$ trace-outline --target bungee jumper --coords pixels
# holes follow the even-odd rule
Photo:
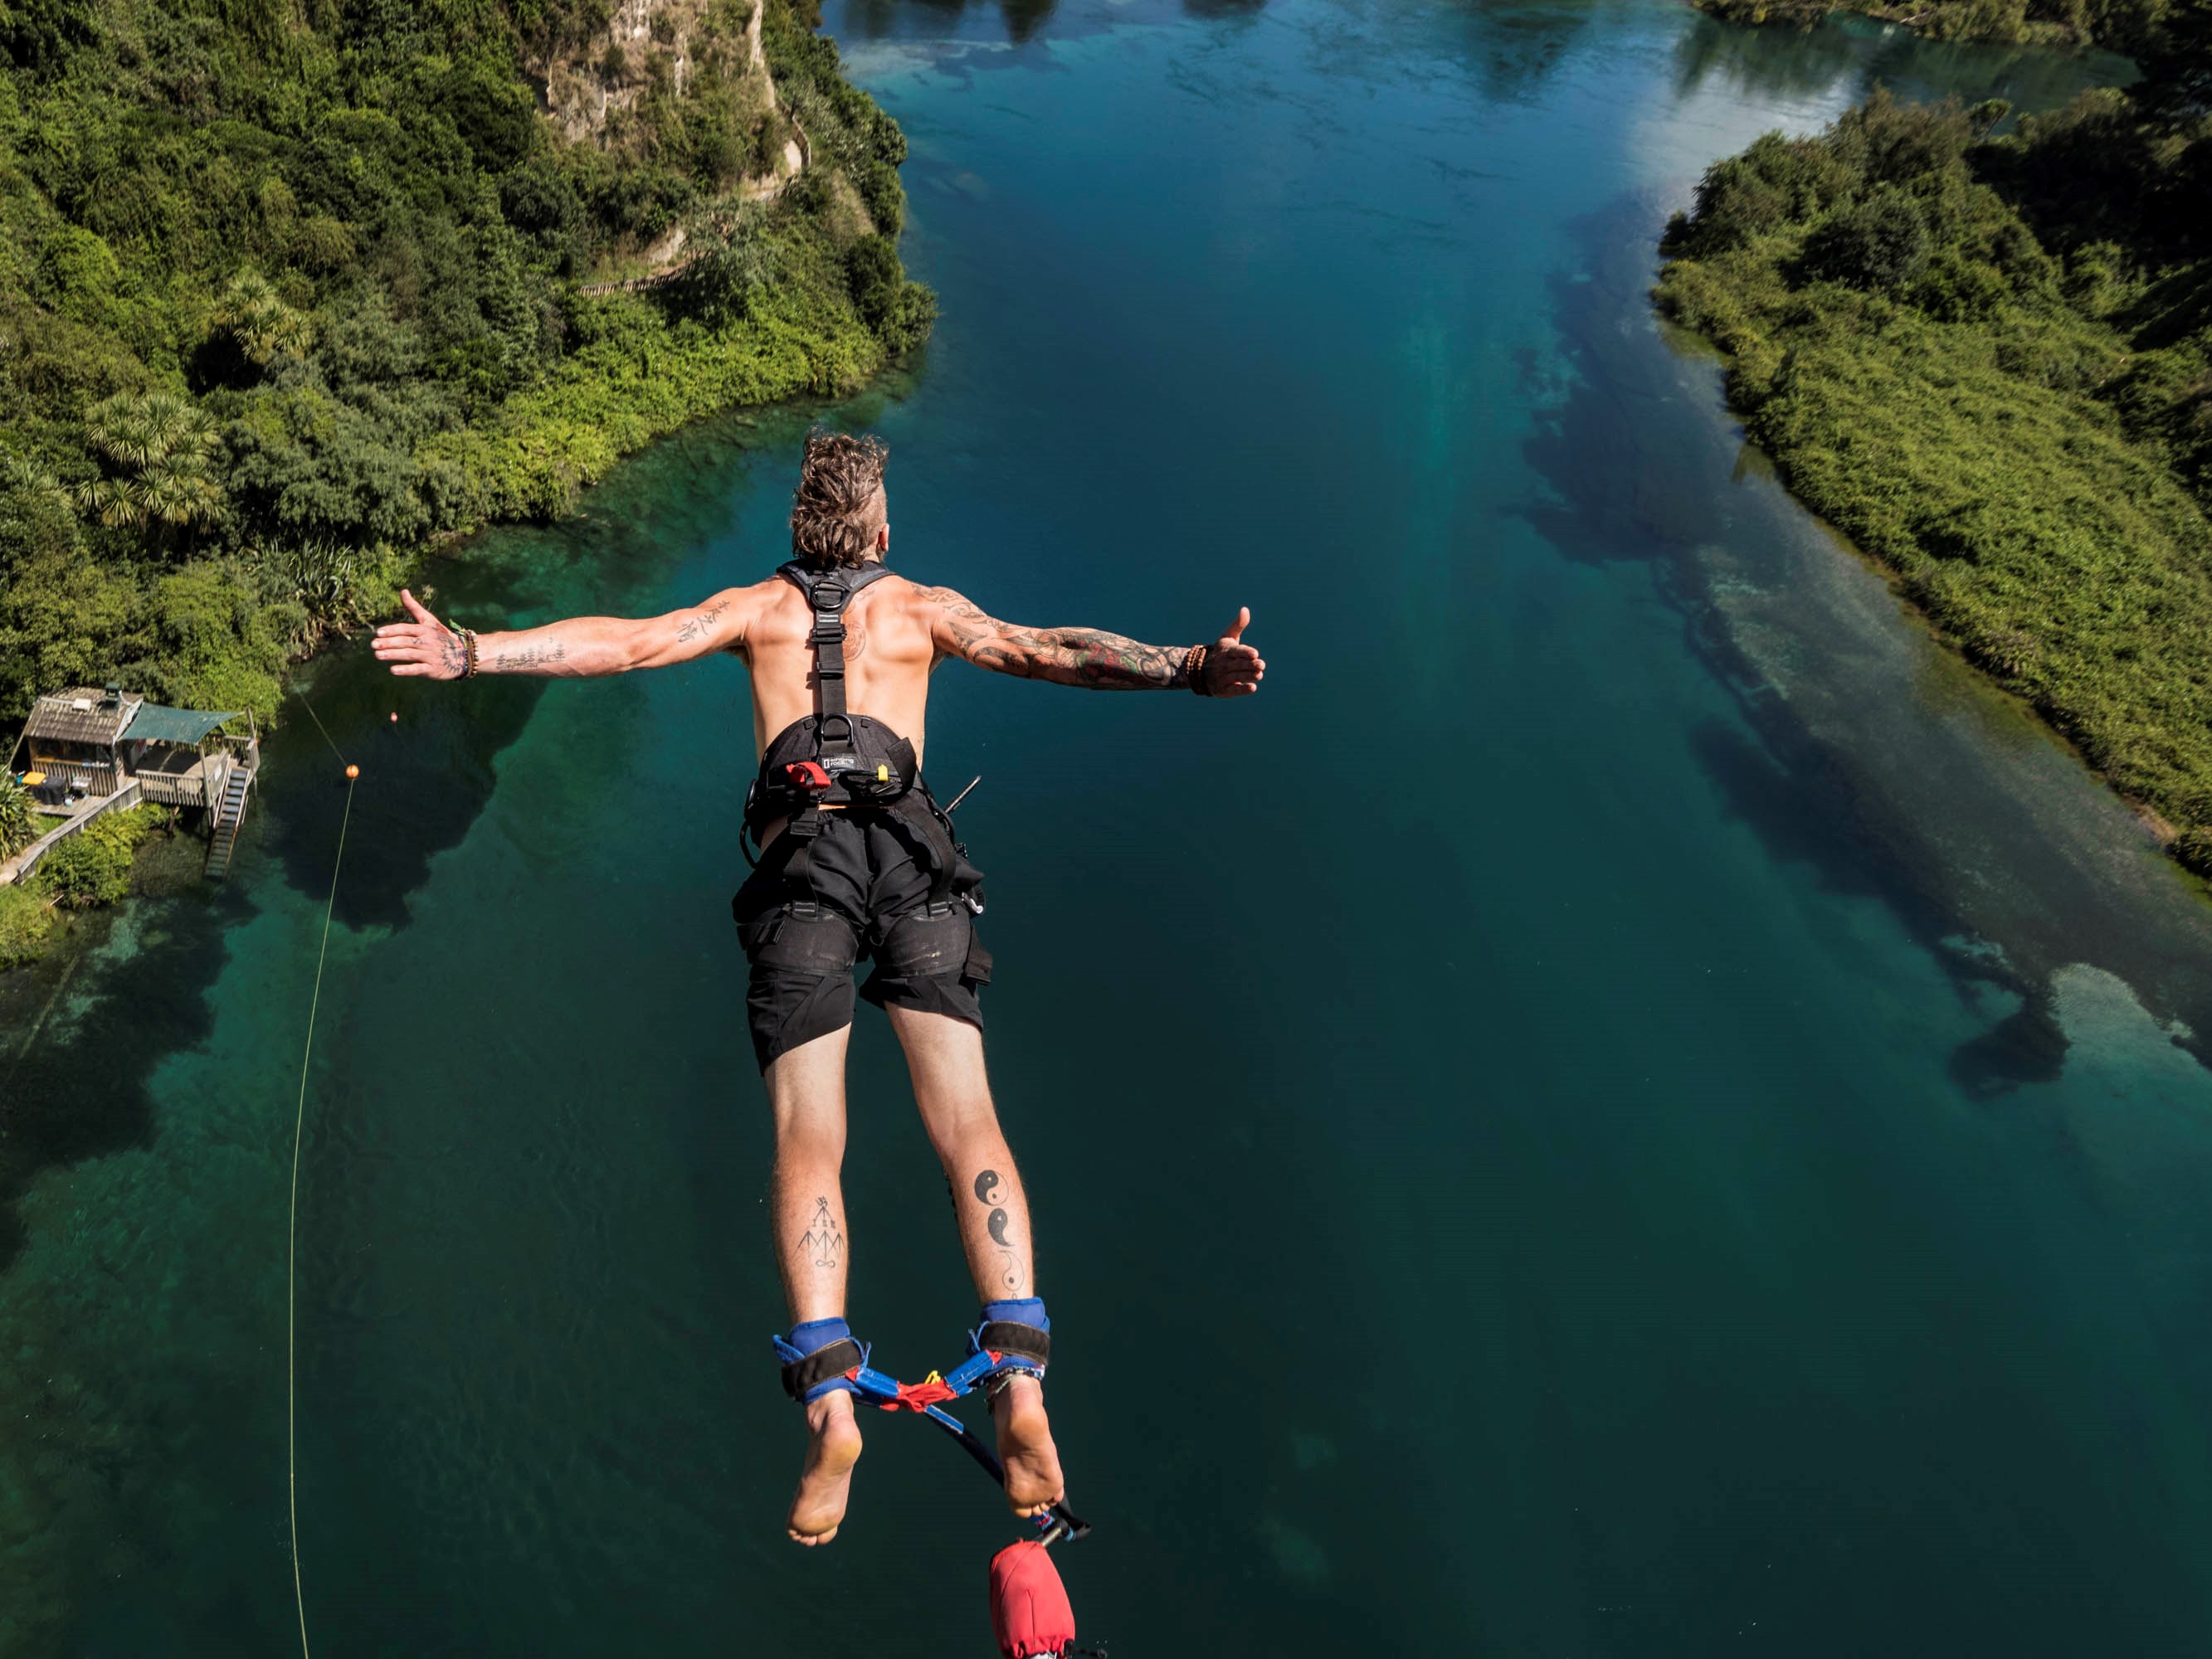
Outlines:
[[[992,979],[991,957],[977,934],[983,881],[921,773],[929,677],[948,658],[1019,678],[1102,690],[1187,690],[1213,698],[1256,692],[1266,665],[1243,638],[1249,610],[1212,642],[1169,648],[1091,629],[1020,627],[998,621],[951,588],[923,586],[891,573],[884,447],[877,439],[816,429],[807,436],[791,518],[793,557],[763,581],[719,592],[695,608],[641,621],[582,617],[505,633],[449,627],[404,592],[409,620],[380,628],[373,648],[395,675],[452,681],[485,674],[605,676],[732,653],[750,670],[760,769],[749,793],[744,832],[761,851],[732,907],[750,970],[747,1017],[776,1133],[771,1213],[790,1326],[773,1340],[786,1392],[804,1408],[810,1443],[787,1525],[793,1540],[814,1547],[836,1535],[861,1444],[855,1403],[931,1414],[991,1460],[1016,1515],[1036,1518],[1048,1536],[1078,1534],[1043,1401],[1051,1325],[1035,1280],[1027,1196],[993,1106],[983,1056],[980,992]],[[905,1054],[918,1106],[953,1194],[961,1242],[982,1310],[964,1361],[942,1379],[905,1386],[875,1369],[846,1320],[848,1222],[839,1177],[846,1136],[844,1070],[860,960],[873,963],[857,994],[884,1010]],[[971,1389],[987,1394],[996,1427],[995,1456],[941,1407]],[[1042,1583],[1034,1566],[1007,1570],[1015,1600]],[[1043,1561],[1040,1540],[1013,1559]]]

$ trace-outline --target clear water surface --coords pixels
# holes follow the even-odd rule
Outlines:
[[[830,25],[913,140],[911,260],[945,304],[926,362],[836,416],[889,435],[898,562],[1011,616],[1189,641],[1249,602],[1273,672],[1255,702],[1091,696],[947,671],[930,751],[992,882],[992,1059],[1034,1196],[1062,1355],[1052,1394],[1075,1496],[1098,1530],[1063,1563],[1086,1632],[1138,1655],[2212,1653],[2211,929],[2204,905],[2061,749],[1960,669],[1741,447],[1711,362],[1650,317],[1653,239],[1705,164],[1769,127],[1814,128],[1873,85],[2045,106],[2124,65],[1925,44],[1870,27],[1747,33],[1659,3],[850,4]],[[800,1442],[763,1342],[781,1318],[762,1216],[767,1146],[726,910],[750,742],[743,675],[726,661],[617,684],[394,688],[355,647],[302,682],[358,787],[310,1088],[301,1203],[301,1515],[308,1624],[319,1655],[984,1654],[983,1564],[1013,1528],[957,1455],[911,1423],[874,1424],[844,1534],[811,1555],[781,1535]],[[7,1250],[0,1285],[0,1650],[26,1655],[283,1654],[295,1647],[283,1490],[285,1182],[310,980],[344,797],[337,755],[295,705],[235,880],[132,906],[88,957],[5,983]],[[775,563],[801,412],[698,428],[624,470],[571,524],[501,533],[434,574],[443,608],[476,620],[671,607]],[[950,1361],[971,1303],[891,1044],[872,1019],[854,1061],[854,1316],[901,1370]]]

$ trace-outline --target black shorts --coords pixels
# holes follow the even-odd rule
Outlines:
[[[976,937],[972,912],[958,897],[932,906],[933,858],[927,841],[912,824],[880,808],[823,812],[820,833],[804,844],[787,833],[777,837],[733,900],[732,910],[750,969],[747,1000],[750,1030],[762,1071],[787,1051],[850,1024],[854,1011],[854,965],[865,957],[875,964],[858,994],[871,1002],[942,1013],[981,1028],[979,991],[991,978],[991,958]],[[802,875],[790,874],[794,854],[806,845]]]

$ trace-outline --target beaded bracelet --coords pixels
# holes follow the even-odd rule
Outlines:
[[[476,678],[478,672],[477,635],[474,630],[464,628],[459,630],[465,646],[465,678]]]
[[[1203,669],[1208,653],[1208,647],[1203,644],[1192,646],[1186,656],[1184,665],[1185,677],[1194,694],[1203,696],[1211,695],[1206,690],[1203,679]]]

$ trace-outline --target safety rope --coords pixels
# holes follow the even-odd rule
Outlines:
[[[319,955],[301,1074],[292,1158],[287,1267],[287,1461],[292,1568],[303,1659],[310,1659],[300,1561],[296,1493],[296,1255],[299,1178],[306,1099],[319,997],[358,768],[347,766],[348,787]]]

